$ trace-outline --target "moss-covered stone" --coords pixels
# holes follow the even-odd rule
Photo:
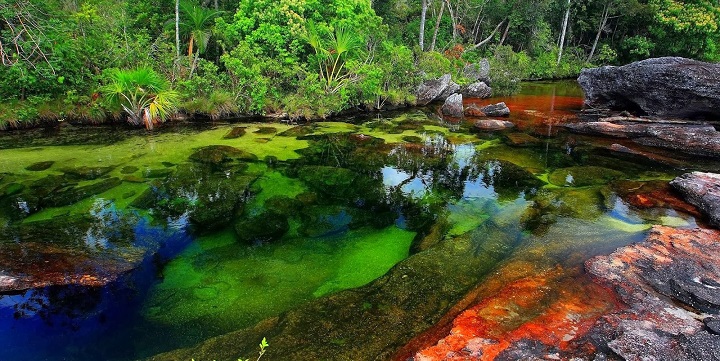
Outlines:
[[[46,198],[43,203],[53,207],[57,207],[64,206],[76,203],[86,198],[102,193],[120,185],[122,182],[119,178],[113,177],[91,184],[83,186],[73,187],[53,193]]]
[[[163,168],[159,169],[147,169],[143,171],[143,176],[146,178],[164,178],[168,176],[173,173],[173,170],[168,168]]]
[[[545,184],[530,172],[525,169],[510,162],[499,160],[490,160],[479,163],[477,168],[479,172],[478,176],[486,186],[493,188],[501,200],[512,200],[516,198],[521,194],[530,194]]]
[[[212,145],[210,146],[202,147],[192,154],[189,159],[195,162],[212,165],[213,166],[220,166],[235,160],[248,161],[256,161],[258,157],[253,154],[246,151],[229,146],[223,145]]]
[[[24,168],[27,170],[30,171],[41,171],[49,169],[55,162],[53,161],[44,161],[40,162],[34,163]]]
[[[235,139],[244,136],[246,133],[246,128],[244,127],[233,127],[228,133],[223,136],[223,139]]]
[[[305,182],[311,187],[321,190],[327,189],[324,187],[350,186],[358,176],[358,174],[349,169],[336,167],[324,166],[306,166],[299,169],[298,173],[298,177]]]
[[[277,128],[273,127],[259,127],[254,133],[259,134],[263,134],[265,135],[270,134],[274,134],[278,132]]]
[[[140,169],[138,167],[134,166],[126,166],[122,168],[121,168],[120,172],[123,174],[131,174],[136,172]]]
[[[240,241],[249,243],[274,241],[280,239],[290,228],[287,216],[273,211],[266,211],[255,215],[241,219],[235,223],[235,231],[237,236]]]
[[[73,179],[92,180],[97,179],[107,174],[112,171],[116,167],[112,166],[102,166],[98,167],[84,166],[72,168],[66,168],[62,170],[69,178]]]
[[[549,180],[553,185],[560,186],[566,186],[579,187],[595,185],[603,185],[613,180],[626,178],[625,174],[619,171],[607,168],[594,166],[577,166],[575,167],[562,168],[554,171],[549,175]]]
[[[404,136],[403,135],[402,140],[409,143],[422,143],[423,141],[424,140],[420,137],[416,136]]]
[[[313,237],[319,237],[328,236],[344,232],[350,229],[350,225],[353,220],[352,211],[346,207],[336,206],[312,206],[303,209],[302,218],[302,223],[298,231],[302,235]]]

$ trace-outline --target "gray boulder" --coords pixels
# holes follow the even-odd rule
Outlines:
[[[478,62],[473,64],[469,64],[464,67],[463,72],[464,77],[472,81],[476,81],[488,83],[489,81],[490,65],[488,59],[482,59]]]
[[[444,101],[446,100],[452,95],[459,92],[461,88],[458,84],[451,80],[446,88],[435,100],[438,101]]]
[[[577,80],[585,92],[585,103],[587,107],[626,110],[637,113],[665,117],[691,118],[700,117],[716,117],[720,115],[720,64],[713,64],[677,57],[667,57],[649,59],[619,67],[609,66],[591,69],[584,69]]]
[[[670,182],[671,186],[681,193],[687,202],[694,205],[707,215],[712,225],[720,228],[720,174],[697,172],[688,173],[676,178]]]
[[[447,88],[450,84],[451,80],[451,74],[444,74],[441,78],[425,81],[418,89],[416,95],[417,101],[417,105],[423,106],[428,104],[432,102],[437,99],[440,95],[444,93]]]
[[[474,98],[482,98],[480,99],[489,98],[492,94],[492,89],[484,82],[480,81],[471,84],[466,87],[462,92],[465,97]]]
[[[447,98],[441,109],[443,114],[446,115],[459,118],[463,116],[463,99],[461,94],[454,94]]]
[[[514,127],[513,123],[508,121],[493,119],[483,119],[475,122],[474,127],[480,130],[485,131],[492,131],[508,129]]]
[[[479,108],[486,116],[491,117],[506,117],[510,115],[510,110],[504,102],[499,103],[490,105]]]

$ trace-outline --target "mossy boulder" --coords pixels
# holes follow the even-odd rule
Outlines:
[[[292,198],[285,196],[273,196],[265,201],[265,208],[274,212],[287,215],[291,215],[295,213],[303,207],[303,203],[296,198]]]
[[[34,163],[24,168],[27,170],[32,171],[41,171],[49,169],[55,162],[53,161],[44,161],[40,162]]]
[[[116,167],[112,166],[104,166],[96,167],[82,166],[80,167],[70,168],[66,168],[62,170],[68,178],[72,179],[87,180],[94,180],[99,178],[107,174],[112,171]]]
[[[235,224],[234,228],[237,236],[240,241],[248,243],[273,241],[281,238],[290,228],[289,222],[287,216],[273,211],[268,210],[252,216],[238,220]]]
[[[244,127],[233,127],[224,137],[223,135],[223,139],[235,139],[241,137],[246,134],[246,128]]]
[[[163,168],[159,169],[147,169],[143,172],[143,176],[146,178],[164,178],[168,176],[173,173],[173,170],[168,168]]]
[[[351,185],[358,176],[359,175],[350,169],[327,166],[306,166],[298,169],[298,177],[305,182],[311,187],[321,190],[326,189],[326,187],[341,187]]]
[[[123,174],[131,174],[136,172],[140,169],[138,167],[134,166],[126,166],[122,168],[121,168],[120,172]]]
[[[194,162],[216,166],[220,166],[236,160],[247,161],[253,162],[258,160],[257,156],[246,151],[238,149],[234,147],[223,145],[211,145],[199,149],[192,154],[189,159]]]
[[[593,166],[577,166],[575,167],[571,167],[558,169],[551,173],[549,177],[550,183],[557,186],[565,186],[580,187],[596,185],[603,185],[613,180],[626,178],[626,175],[622,172],[608,168]]]
[[[119,178],[115,177],[109,178],[88,185],[68,188],[51,194],[43,200],[43,204],[53,207],[57,207],[64,206],[76,203],[82,200],[109,190],[120,185],[122,182]]]
[[[260,127],[253,133],[260,134],[265,134],[263,135],[273,134],[277,133],[277,128],[273,127]]]

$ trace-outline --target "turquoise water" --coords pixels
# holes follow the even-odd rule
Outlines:
[[[202,343],[213,337],[239,331],[245,339],[189,351],[194,359],[252,357],[258,339],[268,336],[276,360],[293,354],[332,359],[364,350],[359,359],[383,358],[436,321],[468,290],[483,282],[494,268],[515,261],[576,266],[588,258],[642,238],[653,223],[687,227],[695,225],[695,218],[660,202],[646,209],[632,204],[632,195],[643,186],[662,191],[664,183],[694,166],[681,159],[672,166],[619,155],[607,150],[608,140],[574,136],[557,129],[558,122],[571,120],[581,100],[575,85],[547,83],[530,85],[525,93],[507,100],[517,127],[506,132],[484,133],[473,130],[472,121],[451,124],[437,117],[431,108],[306,125],[218,123],[200,126],[176,125],[154,132],[107,128],[72,128],[0,134],[0,280],[6,291],[0,298],[0,360],[132,360]],[[28,285],[8,287],[9,281],[21,279]],[[398,318],[408,322],[388,328]],[[165,359],[186,358],[172,354]]]

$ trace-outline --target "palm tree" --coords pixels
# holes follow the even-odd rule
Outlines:
[[[165,79],[150,68],[143,67],[133,70],[123,70],[115,69],[110,75],[109,83],[100,88],[108,105],[113,108],[122,108],[128,116],[127,121],[134,125],[144,124],[148,129],[152,129],[154,124],[160,121],[165,121],[176,109],[175,105],[179,98],[179,94],[169,88],[169,84]]]
[[[178,24],[181,32],[188,40],[188,58],[191,65],[191,76],[200,53],[204,53],[211,37],[214,24],[214,19],[220,15],[223,11],[209,9],[193,4],[183,2],[180,6],[184,19]],[[195,54],[195,58],[193,60],[193,54]]]
[[[319,69],[320,77],[324,79],[326,84],[326,92],[333,93],[340,89],[343,86],[351,72],[343,72],[348,57],[361,47],[362,39],[352,31],[342,27],[336,28],[334,32],[330,34],[330,38],[327,42],[321,37],[317,28],[314,23],[308,22],[306,27],[307,31],[305,39],[311,46],[314,50]]]

